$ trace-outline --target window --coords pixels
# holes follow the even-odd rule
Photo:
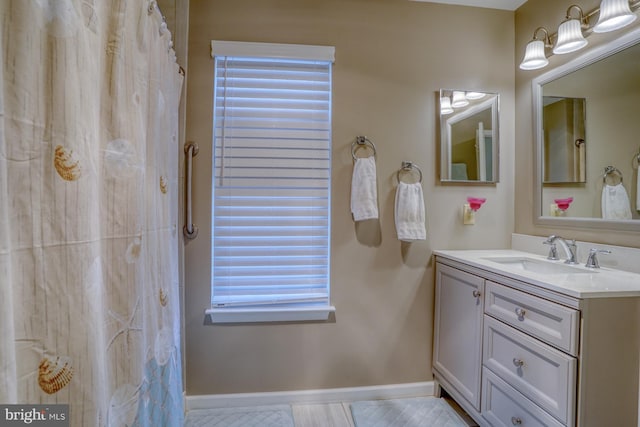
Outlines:
[[[324,320],[334,308],[330,306],[329,281],[330,237],[331,125],[331,71],[334,49],[330,47],[213,41],[212,52],[215,62],[213,195],[212,200],[212,309],[208,311],[213,322],[263,321],[268,320]]]

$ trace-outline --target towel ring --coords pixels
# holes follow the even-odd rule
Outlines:
[[[419,175],[419,181],[417,182],[421,183],[423,179],[423,174],[421,170],[415,163],[408,161],[403,161],[402,164],[401,169],[397,171],[397,178],[398,182],[401,182],[400,176],[401,172],[408,172],[417,171]]]
[[[603,181],[606,185],[607,183],[607,178],[612,178],[616,176],[619,178],[619,182],[614,185],[621,184],[623,181],[623,175],[621,171],[615,167],[613,166],[605,166],[605,171],[603,175]]]
[[[369,147],[372,149],[374,159],[376,156],[376,148],[373,142],[365,136],[357,136],[355,140],[352,142],[351,147],[352,156],[354,161],[357,159],[356,152],[358,148],[365,148]]]
[[[632,160],[632,167],[635,169],[639,169],[640,171],[640,151],[636,154],[635,154]]]

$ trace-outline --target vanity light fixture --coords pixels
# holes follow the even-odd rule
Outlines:
[[[596,24],[593,28],[593,31],[597,33],[602,33],[616,30],[622,28],[636,20],[637,16],[631,10],[628,0],[602,0],[600,7],[600,12],[598,20]]]
[[[524,58],[519,67],[521,70],[533,70],[545,67],[548,63],[545,53],[545,48],[552,46],[549,39],[548,31],[543,27],[538,27],[534,32],[533,38],[526,46]],[[537,35],[540,30],[544,33],[544,39],[538,39]]]
[[[469,103],[463,91],[453,91],[451,106],[455,108],[459,108],[467,106]]]
[[[481,92],[476,92],[470,91],[465,93],[465,95],[467,99],[471,100],[475,100],[484,98],[486,95],[485,93]]]
[[[454,112],[453,108],[451,104],[451,100],[448,96],[444,96],[440,98],[440,110],[441,114],[450,114]]]
[[[574,52],[586,46],[588,42],[584,37],[582,33],[583,29],[588,29],[588,23],[584,16],[583,11],[578,5],[572,5],[567,9],[566,19],[559,26],[557,34],[557,40],[553,50],[553,54],[564,54]],[[579,18],[571,18],[571,12],[574,8],[578,10]]]
[[[566,18],[560,25],[556,33],[550,34],[543,26],[535,30],[533,39],[526,45],[524,58],[519,68],[523,70],[534,70],[542,68],[548,64],[548,60],[545,54],[545,48],[552,48],[551,40],[555,40],[555,47],[553,47],[552,54],[563,54],[577,51],[587,45],[586,37],[593,33],[601,33],[619,29],[637,20],[636,10],[640,9],[640,0],[602,0],[599,7],[585,14],[579,6],[571,5],[567,11]],[[575,7],[579,12],[579,18],[571,18],[571,12]],[[544,31],[545,39],[538,39],[537,34],[540,30]],[[592,19],[597,14],[599,19],[595,25],[590,24]]]

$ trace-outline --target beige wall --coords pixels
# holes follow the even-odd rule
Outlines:
[[[201,151],[195,161],[194,190],[197,196],[193,216],[201,231],[197,239],[186,244],[186,379],[188,395],[363,386],[431,380],[433,297],[433,271],[429,259],[434,248],[508,248],[513,225],[514,63],[514,12],[394,0],[196,0],[190,2],[187,127],[187,139],[198,142]],[[209,48],[211,39],[329,45],[337,47],[333,79],[332,302],[337,308],[335,320],[327,323],[204,326],[204,312],[210,301],[209,244],[211,142],[213,65]],[[495,186],[443,186],[436,184],[436,92],[441,88],[484,90],[501,93],[501,182]],[[393,214],[395,175],[403,160],[413,161],[423,169],[429,235],[427,241],[402,245],[395,237]],[[379,223],[354,225],[348,208],[352,162],[349,146],[357,135],[367,135],[378,147],[378,186],[381,218]],[[476,216],[476,226],[462,226],[461,209],[467,196],[487,197],[487,202]]]
[[[554,33],[564,18],[567,8],[572,3],[553,0],[529,0],[516,11],[515,18],[516,35],[515,39],[516,81],[515,91],[516,99],[516,142],[515,149],[516,169],[515,216],[515,233],[545,236],[552,234],[558,234],[579,240],[640,248],[640,232],[598,231],[582,228],[561,229],[537,226],[534,222],[533,209],[534,185],[533,181],[534,169],[534,149],[532,117],[531,79],[574,58],[578,54],[558,55],[550,57],[550,63],[545,69],[533,71],[521,71],[517,67],[522,58],[526,43],[532,38],[534,30],[542,25]],[[640,20],[638,20],[627,28],[607,34],[592,34],[588,39],[589,43],[588,50],[640,27]],[[585,12],[595,9],[601,3],[597,0],[586,0],[579,3]]]

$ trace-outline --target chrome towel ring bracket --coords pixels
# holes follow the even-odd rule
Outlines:
[[[365,149],[370,148],[372,151],[372,155],[375,159],[377,153],[376,152],[376,148],[373,142],[365,136],[357,136],[355,140],[351,143],[351,151],[354,162],[357,159],[356,152],[358,149],[363,148]]]
[[[404,172],[417,172],[419,177],[418,183],[422,183],[423,178],[423,174],[421,170],[415,163],[408,161],[403,161],[401,165],[401,169],[397,171],[397,178],[398,182],[401,182],[401,173]]]
[[[623,183],[623,175],[620,170],[613,166],[606,166],[603,176],[603,182],[608,185],[617,185]],[[611,181],[614,184],[610,184]]]

